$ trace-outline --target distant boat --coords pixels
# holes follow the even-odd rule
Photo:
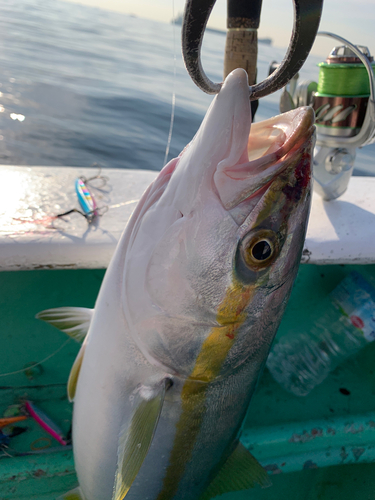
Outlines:
[[[179,14],[174,18],[171,21],[172,24],[182,25],[183,19],[183,14],[181,13]]]
[[[272,45],[273,42],[271,38],[258,38],[258,43],[260,43],[268,45]]]
[[[177,25],[182,25],[183,19],[183,14],[179,13],[175,18],[171,20],[171,23]],[[219,34],[226,34],[226,30],[219,29],[207,27],[206,28],[207,31]],[[270,38],[258,38],[258,43],[260,43],[268,45],[272,45],[272,39]]]

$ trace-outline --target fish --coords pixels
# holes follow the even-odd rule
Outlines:
[[[214,99],[196,135],[180,155],[165,166],[141,198],[119,241],[104,278],[94,309],[73,308],[51,309],[38,314],[39,318],[50,323],[83,342],[68,381],[68,394],[73,403],[73,448],[79,487],[61,498],[95,500],[208,500],[226,492],[252,488],[255,484],[268,485],[268,474],[240,442],[240,434],[250,401],[287,303],[299,266],[310,208],[311,190],[311,156],[315,138],[314,111],[309,107],[303,107],[252,125],[247,74],[242,68],[228,75],[219,93]]]

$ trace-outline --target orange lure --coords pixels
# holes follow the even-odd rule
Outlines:
[[[6,426],[9,425],[13,424],[17,422],[22,421],[28,418],[27,416],[16,416],[18,417],[0,418],[0,429],[1,429]]]

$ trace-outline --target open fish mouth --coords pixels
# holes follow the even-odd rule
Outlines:
[[[274,158],[282,158],[291,151],[300,147],[313,132],[314,120],[314,113],[311,107],[305,106],[254,124],[252,125],[247,148],[249,161],[258,160],[262,158],[267,158],[269,154],[274,154]]]
[[[219,193],[220,198],[226,210],[231,210],[246,199],[258,193],[265,188],[278,176],[300,158],[304,150],[310,149],[314,139],[315,125],[314,127],[315,117],[313,108],[305,106],[252,125],[246,146],[236,165],[228,164],[226,160],[220,162],[214,175],[214,181]]]

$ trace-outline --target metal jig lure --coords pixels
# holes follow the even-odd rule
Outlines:
[[[93,222],[95,218],[104,214],[108,210],[108,206],[98,207],[97,203],[93,194],[89,187],[89,183],[95,179],[101,179],[103,183],[100,187],[95,187],[95,189],[101,190],[106,185],[108,178],[101,175],[101,169],[99,169],[99,173],[95,176],[88,178],[81,176],[75,180],[75,189],[81,209],[81,210],[74,208],[56,216],[58,218],[74,213],[78,213],[86,218],[89,224]]]

